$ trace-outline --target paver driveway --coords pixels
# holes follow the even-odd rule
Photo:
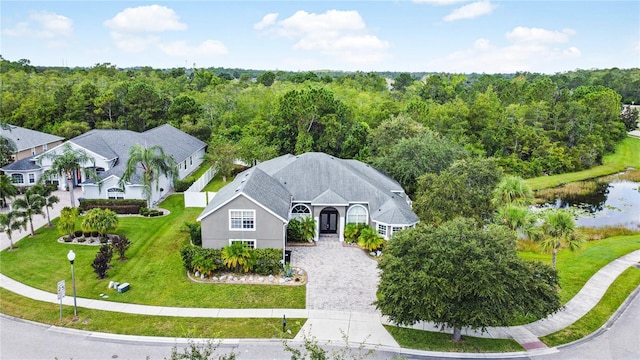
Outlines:
[[[321,238],[314,247],[289,247],[292,251],[291,262],[292,267],[299,267],[307,271],[308,276],[306,309],[351,311],[364,312],[376,312],[372,302],[376,299],[375,295],[379,279],[379,273],[376,260],[372,259],[362,250],[356,247],[345,247],[337,239],[327,238]]]

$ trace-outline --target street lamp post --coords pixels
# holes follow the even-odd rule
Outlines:
[[[74,302],[74,317],[77,317],[77,312],[76,291],[75,277],[74,268],[74,261],[76,256],[72,249],[68,252],[67,257],[71,265],[72,277],[73,294]]]

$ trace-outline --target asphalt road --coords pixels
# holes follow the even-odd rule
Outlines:
[[[180,344],[139,342],[133,337],[129,340],[100,339],[83,332],[62,329],[14,319],[0,314],[0,358],[4,360],[59,359],[161,359],[170,358],[173,347],[177,345],[180,353],[186,344],[186,340],[181,340]],[[536,360],[628,360],[640,359],[640,296],[635,296],[626,309],[612,325],[598,335],[576,344],[559,348],[559,353],[532,357],[520,357]],[[234,352],[240,360],[290,359],[291,353],[284,351],[283,344],[278,342],[245,340],[234,343],[221,345],[216,354]],[[367,359],[393,359],[396,354],[382,351],[378,351]],[[395,359],[437,359],[437,356],[426,356],[406,355]],[[328,351],[341,351],[338,347]],[[455,353],[451,355],[448,359],[455,358]],[[297,348],[299,344],[289,343]],[[468,355],[460,357],[469,359]],[[506,358],[499,355],[500,360]],[[490,357],[482,356],[484,360]]]

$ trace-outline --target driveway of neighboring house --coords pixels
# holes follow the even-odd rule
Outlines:
[[[306,309],[351,311],[372,313],[376,311],[372,303],[376,298],[376,292],[379,279],[379,272],[376,261],[360,248],[352,246],[344,246],[335,238],[321,238],[315,246],[309,247],[296,246],[288,247],[292,251],[291,258],[291,266],[304,269],[308,276]]]

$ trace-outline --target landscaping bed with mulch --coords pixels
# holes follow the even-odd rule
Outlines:
[[[291,276],[287,277],[284,273],[275,275],[242,274],[227,272],[221,273],[217,273],[212,276],[196,273],[187,272],[187,276],[191,281],[199,283],[214,284],[265,285],[298,286],[307,284],[307,272],[301,268],[291,267]]]

